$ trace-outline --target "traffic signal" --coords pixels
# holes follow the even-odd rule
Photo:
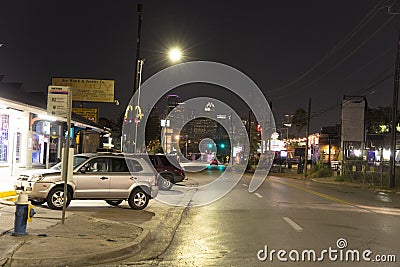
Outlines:
[[[208,146],[209,149],[213,148],[213,144],[211,143],[209,143]]]
[[[221,149],[223,149],[227,146],[223,143],[222,143],[219,145]]]

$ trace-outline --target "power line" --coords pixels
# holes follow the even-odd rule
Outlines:
[[[367,92],[376,87],[390,78],[394,76],[394,74],[391,74],[370,86],[366,88],[359,90],[358,93],[356,91],[356,94],[364,94],[362,93]],[[339,107],[341,107],[341,103],[322,110],[317,113],[314,114],[310,117],[312,118],[317,117],[323,114],[335,109]]]
[[[381,30],[395,17],[393,16],[392,16],[382,25],[374,32],[359,45],[355,48],[348,54],[327,71],[312,81],[299,88],[295,93],[291,93],[291,95],[301,93],[301,89],[302,90],[312,85],[326,76],[331,72],[337,68],[343,63],[349,59],[352,56],[363,46],[371,39]],[[281,98],[282,97],[278,97],[277,99]]]
[[[301,80],[327,60],[349,40],[367,23],[375,16],[380,9],[381,8],[378,8],[383,0],[381,0],[369,11],[353,29],[351,32],[350,32],[337,44],[318,62],[312,66],[306,71],[301,75],[292,81],[285,85],[274,89],[273,88],[272,92],[288,88],[289,87]]]

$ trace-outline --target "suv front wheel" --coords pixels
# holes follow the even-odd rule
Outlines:
[[[63,208],[64,194],[64,188],[60,186],[56,186],[58,187],[53,188],[48,195],[46,200],[48,205],[51,209],[60,210]],[[71,199],[71,192],[69,191],[67,191],[67,198],[66,207],[68,207],[70,203]]]
[[[131,208],[137,210],[141,210],[145,208],[148,204],[149,200],[149,196],[143,190],[139,188],[137,188],[133,190],[128,199],[128,203]]]

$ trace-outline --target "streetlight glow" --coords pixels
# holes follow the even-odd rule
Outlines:
[[[181,50],[177,48],[174,48],[170,50],[168,54],[169,57],[172,62],[176,62],[181,60],[182,56],[182,54]]]

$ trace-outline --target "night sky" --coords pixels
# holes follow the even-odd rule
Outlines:
[[[400,4],[395,1],[361,0],[339,0],[331,1],[303,0],[279,1],[142,1],[143,7],[141,45],[141,57],[146,60],[143,73],[144,80],[169,65],[165,53],[172,46],[180,46],[185,52],[185,61],[199,60],[214,61],[229,65],[242,71],[255,81],[272,104],[276,122],[282,122],[284,114],[293,113],[298,107],[307,110],[308,98],[312,98],[311,131],[316,132],[323,126],[335,125],[340,122],[340,103],[343,95],[366,95],[369,107],[386,106],[392,104],[393,79],[398,33],[400,29],[400,15],[389,15],[385,6],[394,4],[392,11],[400,10]],[[1,3],[0,26],[0,74],[5,75],[3,82],[22,82],[26,91],[46,91],[52,77],[71,77],[115,80],[115,97],[122,105],[100,104],[100,116],[114,119],[124,110],[133,91],[137,28],[137,1],[122,0],[94,1],[5,0]],[[226,99],[227,93],[223,89],[219,92],[207,85],[194,85],[175,90],[183,100],[196,96],[209,96],[214,93],[217,98]]]

